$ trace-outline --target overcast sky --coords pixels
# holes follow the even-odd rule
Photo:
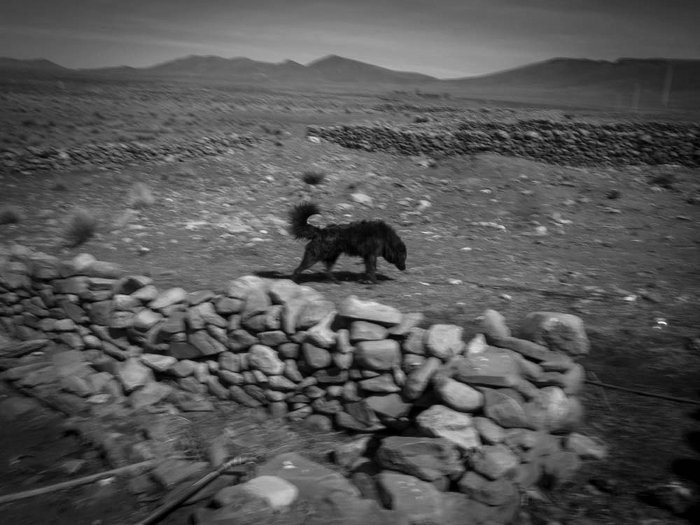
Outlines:
[[[700,58],[700,0],[4,0],[0,0],[0,56],[19,58],[46,58],[67,67],[94,67],[124,65],[143,67],[188,55],[216,55],[228,58],[239,56],[273,62],[289,59],[304,63],[333,53],[393,69],[420,72],[442,77],[470,76],[488,73],[554,57],[606,59],[642,57]]]

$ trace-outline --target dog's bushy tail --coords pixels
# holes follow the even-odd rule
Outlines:
[[[311,239],[318,230],[318,228],[307,223],[308,218],[315,214],[319,214],[320,210],[319,206],[311,202],[306,202],[297,205],[291,210],[289,215],[290,233],[297,239]]]

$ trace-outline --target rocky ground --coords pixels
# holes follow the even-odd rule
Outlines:
[[[41,86],[6,91],[1,103],[0,204],[17,207],[19,222],[0,225],[2,238],[65,257],[88,251],[100,259],[117,262],[133,273],[149,273],[161,288],[179,284],[188,290],[216,289],[232,278],[255,272],[266,277],[287,276],[298,262],[304,247],[285,234],[286,213],[292,204],[311,197],[324,207],[323,222],[378,217],[393,223],[408,246],[408,270],[404,275],[382,261],[380,285],[370,286],[359,281],[360,262],[343,257],[336,268],[341,284],[327,283],[320,272],[305,274],[302,280],[335,301],[352,294],[390,304],[404,311],[423,311],[430,321],[455,323],[474,333],[474,317],[490,306],[514,320],[533,310],[571,311],[585,319],[593,350],[583,364],[602,381],[697,400],[700,356],[692,341],[698,337],[700,290],[698,270],[698,170],[680,165],[585,167],[554,165],[489,153],[437,159],[348,150],[332,143],[308,141],[305,127],[388,119],[403,125],[427,111],[381,112],[379,100],[352,95],[316,97],[235,92],[93,85],[58,92]],[[698,459],[692,406],[589,387],[584,398],[588,414],[586,432],[604,438],[611,448],[610,461],[585,469],[568,489],[528,503],[535,523],[585,517],[600,523],[682,523],[681,519],[639,501],[638,493],[677,479],[687,484],[685,465]],[[63,465],[65,458],[85,461],[81,474],[100,468],[99,460],[70,442],[53,446],[63,454],[47,454],[58,427],[42,416],[33,428],[31,419],[3,426],[5,443],[34,443],[38,466],[28,466],[26,446],[6,455],[12,474],[3,483],[3,494],[71,477]],[[98,518],[108,522],[128,521],[123,502],[133,502],[124,486],[87,486],[71,500],[81,521]],[[61,247],[65,216],[77,205],[92,211],[99,219],[98,234],[81,247]],[[66,498],[48,497],[5,508],[13,517],[27,516],[26,524],[42,522],[38,515]],[[280,438],[288,451],[309,448],[302,438]],[[76,514],[60,514],[54,523],[74,523]],[[322,444],[310,447],[319,458],[328,447]],[[152,199],[133,186],[144,182]],[[469,104],[456,111],[475,112]]]

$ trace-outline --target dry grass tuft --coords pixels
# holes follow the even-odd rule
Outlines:
[[[322,184],[325,181],[326,175],[324,172],[313,170],[307,170],[302,173],[302,179],[305,183],[313,186]]]
[[[75,247],[81,245],[89,239],[96,233],[98,225],[98,220],[94,214],[88,210],[77,206],[68,217],[63,235],[65,245],[69,247]]]
[[[19,207],[11,205],[4,205],[0,207],[0,225],[11,224],[16,224],[20,222],[22,218],[22,213]]]
[[[129,191],[128,198],[128,206],[132,208],[143,208],[151,206],[155,203],[155,198],[152,191],[149,186],[142,182],[138,182],[133,184]]]

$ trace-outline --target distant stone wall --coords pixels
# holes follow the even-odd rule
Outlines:
[[[251,135],[241,135],[233,133],[202,137],[192,141],[173,141],[148,143],[139,141],[104,143],[89,143],[71,148],[41,147],[29,146],[22,150],[10,150],[0,151],[0,164],[21,171],[34,171],[65,168],[83,164],[98,165],[118,164],[122,166],[131,163],[158,160],[182,161],[205,156],[222,154],[233,148],[238,148],[252,145],[258,142],[257,138]]]
[[[304,421],[314,430],[337,428],[365,434],[388,429],[399,435],[384,440],[375,459],[385,469],[416,477],[416,482],[461,492],[497,516],[517,508],[518,493],[543,479],[558,482],[570,479],[584,458],[604,456],[605,450],[595,441],[575,432],[584,417],[579,395],[584,385],[584,369],[574,359],[590,350],[582,321],[576,316],[539,311],[523,319],[516,339],[500,314],[487,309],[480,324],[482,333],[465,343],[461,327],[443,323],[422,328],[422,315],[350,296],[336,306],[310,287],[248,275],[228,282],[221,291],[158,290],[148,276],[126,275],[119,266],[82,254],[68,262],[15,245],[0,253],[0,326],[8,335],[26,342],[0,350],[3,363],[12,362],[1,377],[71,413],[99,414],[103,407],[118,405],[132,411],[166,404],[183,412],[212,410],[215,403],[236,403],[248,407],[266,407],[272,416]]]
[[[443,130],[395,127],[386,125],[349,125],[325,127],[310,126],[306,129],[308,135],[336,143],[344,147],[369,151],[386,151],[409,155],[457,155],[490,152],[559,164],[574,165],[679,164],[691,167],[700,167],[700,125],[677,123],[616,123],[596,125],[588,123],[568,123],[543,120],[512,122],[463,122],[455,130]]]

